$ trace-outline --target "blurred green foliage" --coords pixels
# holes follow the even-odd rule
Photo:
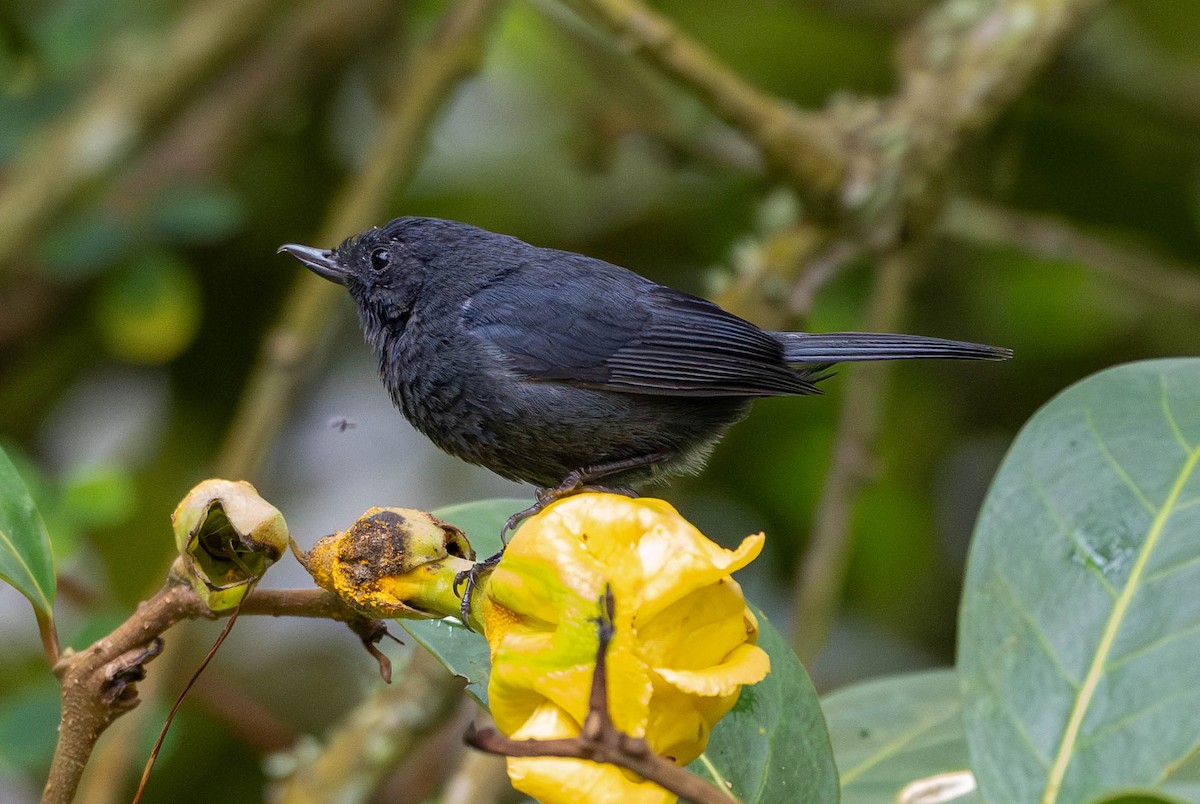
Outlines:
[[[157,586],[172,554],[168,514],[193,482],[209,474],[261,344],[299,270],[274,250],[283,242],[310,242],[344,178],[359,167],[379,124],[380,108],[401,81],[412,45],[431,32],[450,2],[362,3],[352,7],[380,21],[292,58],[277,57],[296,20],[324,5],[276,3],[241,45],[217,57],[202,79],[163,105],[131,148],[80,183],[17,257],[0,266],[0,429],[47,521],[69,592],[61,617],[69,637],[99,611],[123,610]],[[389,211],[450,217],[613,261],[693,292],[708,293],[730,281],[739,255],[770,237],[761,222],[780,187],[762,174],[753,150],[697,100],[634,59],[615,41],[552,0],[513,3],[495,25],[480,74],[461,85],[437,120],[416,176]],[[1013,346],[1018,358],[1006,365],[902,365],[894,371],[877,455],[867,457],[872,481],[856,510],[847,609],[930,663],[951,659],[963,546],[991,472],[1016,428],[1053,393],[1096,369],[1139,357],[1195,353],[1197,309],[1142,295],[1086,261],[1039,256],[1039,249],[934,233],[924,242],[904,330]],[[947,180],[951,193],[1066,221],[1088,236],[1165,261],[1184,282],[1197,282],[1200,272],[1200,4],[1132,0],[1112,6],[990,129],[966,143]],[[757,86],[800,106],[821,107],[840,95],[885,95],[897,86],[891,48],[926,4],[827,0],[666,0],[658,8]],[[766,401],[720,445],[706,471],[662,491],[713,536],[730,542],[755,529],[767,531],[769,575],[753,583],[775,596],[754,595],[774,619],[788,610],[792,578],[821,494],[846,380],[841,375],[824,384],[825,397]],[[176,0],[16,0],[0,10],[0,195],[61,121],[70,119],[100,81],[145,55],[194,7]],[[130,364],[149,372],[168,389],[164,410],[139,421],[140,401],[114,405],[149,442],[125,450],[107,418],[83,418],[76,451],[61,445],[64,400],[87,378],[116,376]],[[20,638],[0,662],[0,735],[24,733],[26,720],[49,711],[32,623],[3,623]],[[820,288],[809,317],[793,325],[818,330],[861,328],[874,265],[859,259]],[[259,762],[227,748],[162,764],[159,801],[216,768],[248,780],[222,790],[258,789]],[[873,673],[887,650],[857,651],[837,635],[813,676],[824,687]],[[40,787],[34,744],[0,739],[0,768]],[[239,744],[229,723],[198,716],[177,726],[191,745]],[[335,706],[297,716],[294,701],[271,700],[281,720],[313,729],[337,716]],[[255,481],[273,503],[286,491],[299,500],[316,489],[289,489],[275,463]],[[350,326],[342,326],[325,356],[363,350]],[[338,678],[360,678],[368,661],[354,653],[328,670]],[[312,660],[314,647],[299,640],[276,650],[300,666]],[[426,499],[379,499],[374,504],[434,507]]]

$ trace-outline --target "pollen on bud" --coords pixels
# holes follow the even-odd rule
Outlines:
[[[458,528],[425,512],[411,509],[375,507],[368,510],[346,530],[320,539],[307,555],[308,570],[318,585],[336,594],[352,607],[373,617],[434,618],[457,615],[460,601],[453,589],[455,574],[472,566],[474,553],[464,535]]]
[[[213,612],[226,611],[238,605],[248,590],[283,553],[289,543],[289,531],[281,513],[259,495],[253,485],[244,481],[208,479],[195,486],[183,499],[172,514],[172,525],[180,558],[174,571],[188,581]]]

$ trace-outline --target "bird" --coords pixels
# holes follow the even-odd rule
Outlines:
[[[364,339],[374,350],[384,387],[407,420],[445,452],[537,489],[534,505],[510,518],[503,533],[553,500],[586,489],[626,493],[677,474],[699,471],[718,439],[747,414],[755,398],[817,394],[832,365],[851,361],[932,358],[1000,360],[1012,357],[1009,349],[964,341],[890,333],[769,332],[703,298],[653,282],[632,271],[590,256],[531,245],[517,238],[456,221],[406,215],[349,238],[332,250],[289,243],[279,247],[322,278],[345,286],[356,305]]]

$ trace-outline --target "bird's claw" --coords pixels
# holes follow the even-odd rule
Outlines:
[[[472,597],[481,584],[482,576],[495,568],[503,556],[505,550],[501,549],[499,552],[481,561],[476,562],[470,569],[457,573],[453,582],[453,590],[457,594],[460,587],[463,587],[460,608],[460,617],[464,626],[469,630],[473,630],[469,619]]]
[[[535,504],[513,514],[506,521],[500,533],[502,548],[498,553],[473,565],[470,569],[457,573],[453,583],[455,593],[464,586],[461,600],[460,615],[463,623],[470,631],[469,615],[472,597],[479,585],[483,574],[492,570],[499,562],[507,545],[508,537],[523,521],[539,513],[552,503],[560,499],[583,492],[600,492],[636,496],[636,492],[626,487],[593,485],[587,482],[588,475],[582,470],[570,473],[558,487],[539,488],[535,492]]]

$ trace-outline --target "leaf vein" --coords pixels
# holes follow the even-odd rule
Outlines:
[[[1024,721],[1019,714],[1013,711],[1010,706],[1009,699],[992,673],[986,672],[980,675],[994,695],[993,699],[1000,703],[1000,709],[1006,718],[1013,726],[1015,731],[1027,748],[1030,754],[1041,767],[1049,769],[1050,765],[1049,759],[1042,754],[1027,729]]]
[[[1150,557],[1157,545],[1176,502],[1200,459],[1200,447],[1188,456],[1162,506],[1157,512],[1122,590],[1107,621],[1091,665],[1077,694],[1042,796],[1042,804],[1050,804],[1057,800],[1070,761],[1077,743],[1082,722],[1101,679],[1106,662],[1134,595],[1138,588]],[[1089,427],[1092,422],[1088,414]]]
[[[1074,691],[1078,691],[1080,683],[1066,666],[1057,651],[1051,643],[1042,627],[1023,604],[1016,589],[1006,577],[997,571],[995,577],[1000,588],[1008,595],[1021,619],[1032,632],[1036,638],[1037,642],[1051,661],[1058,673]]]
[[[40,610],[47,612],[51,611],[52,606],[45,592],[33,571],[6,532],[0,529],[0,541],[8,550],[15,559],[17,564],[29,578],[33,589],[36,590],[38,601],[35,601],[35,606],[40,602]],[[25,592],[14,583],[13,586],[23,593]]]
[[[1161,403],[1164,416],[1176,440],[1183,450],[1185,455],[1189,454],[1194,450],[1184,435],[1171,409],[1165,375],[1160,374],[1159,378]]]
[[[883,761],[893,756],[913,741],[925,733],[957,716],[959,712],[955,709],[941,716],[928,719],[924,718],[911,729],[898,735],[871,755],[856,765],[840,772],[840,779],[843,787]]]
[[[1084,564],[1100,582],[1111,598],[1115,598],[1117,593],[1111,582],[1101,569],[1097,561],[1092,560],[1096,552],[1089,546],[1080,541],[1075,530],[1070,528],[1053,502],[1045,492],[1043,486],[1039,483],[1031,470],[1027,470],[1028,478],[1033,489],[1046,510],[1058,527],[1061,534],[1067,538],[1086,559]]]
[[[1154,573],[1146,577],[1146,584],[1156,583],[1177,572],[1187,569],[1192,566],[1200,564],[1200,555],[1197,555],[1159,569]],[[1179,511],[1178,506],[1175,511]]]
[[[1106,666],[1106,670],[1116,669],[1127,663],[1144,655],[1160,649],[1179,639],[1200,633],[1200,620],[1164,635],[1156,640],[1134,649],[1117,658],[1110,661]]]
[[[1195,697],[1197,693],[1195,687],[1189,686],[1179,690],[1174,694],[1159,699],[1137,711],[1129,713],[1097,730],[1079,740],[1079,746],[1085,746],[1095,744],[1110,734],[1122,730],[1132,723],[1169,704],[1173,704],[1181,698]]]
[[[1085,411],[1085,418],[1088,430],[1094,442],[1100,451],[1102,456],[1117,476],[1130,490],[1141,504],[1154,517],[1160,512],[1158,510],[1115,457],[1103,439],[1097,428],[1090,411]]]

